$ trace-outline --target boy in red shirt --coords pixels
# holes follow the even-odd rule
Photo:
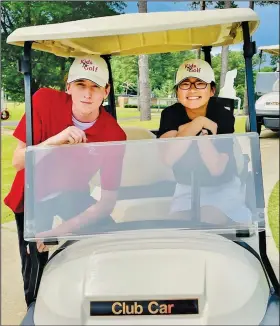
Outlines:
[[[41,146],[73,144],[95,142],[120,141],[126,140],[126,135],[113,117],[106,112],[102,104],[107,97],[110,91],[108,66],[104,59],[96,55],[76,58],[70,68],[67,81],[67,92],[61,92],[51,89],[44,88],[37,91],[32,97],[33,111],[33,133],[34,145]],[[106,161],[106,153],[102,153],[101,158],[96,166],[87,165],[88,171],[84,171],[80,174],[86,176],[77,187],[81,196],[69,195],[68,202],[75,200],[79,202],[83,198],[82,202],[78,210],[66,213],[66,222],[61,225],[57,235],[73,231],[79,225],[87,224],[91,220],[110,215],[117,200],[117,190],[120,183],[123,154],[124,153],[115,153],[114,158],[118,161],[113,163],[108,158]],[[12,187],[4,202],[15,213],[22,266],[22,271],[26,301],[27,305],[31,304],[27,298],[31,265],[30,257],[27,251],[28,244],[23,238],[24,224],[24,176],[26,144],[26,118],[24,114],[13,135],[19,140],[13,156],[13,165],[17,171]],[[89,190],[86,178],[93,175],[98,169],[101,169],[101,181],[102,195],[100,201],[95,202],[90,195],[84,196]],[[37,246],[39,252],[40,262],[42,266],[46,264],[48,257],[48,247],[38,241]],[[74,157],[69,160],[62,156],[59,164],[67,170],[69,175],[77,162]],[[68,184],[69,178],[63,178],[63,172],[58,178],[57,184],[65,188],[72,186]],[[38,189],[42,190],[42,196],[48,197],[55,190],[50,187],[48,192],[48,185],[44,184]],[[48,158],[42,160],[43,174]],[[55,181],[56,175],[52,176],[50,170],[50,178]],[[83,147],[78,150],[82,155]],[[45,210],[42,205],[42,215]],[[36,171],[40,171],[40,169],[36,167]],[[72,180],[72,184],[78,183]],[[52,205],[48,205],[48,210]],[[86,159],[90,156],[85,155]]]

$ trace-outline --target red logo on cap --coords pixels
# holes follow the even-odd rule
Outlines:
[[[196,72],[200,73],[201,72],[201,68],[198,67],[194,64],[185,64],[185,68],[189,71],[187,72]]]
[[[87,59],[82,59],[80,63],[81,63],[84,70],[88,71],[92,71],[97,72],[98,68],[98,66],[94,66],[92,61],[89,59],[85,60]]]

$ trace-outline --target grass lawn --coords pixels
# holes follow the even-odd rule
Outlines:
[[[16,145],[16,140],[10,135],[6,134],[2,134],[2,154],[1,156],[2,176],[1,199],[2,197],[1,208],[1,223],[7,222],[13,220],[13,215],[6,205],[3,204],[3,200],[9,190],[15,174],[15,170],[11,165],[12,154]],[[139,121],[139,112],[135,109],[122,109],[118,108],[118,116],[120,119],[125,118],[133,118],[133,114],[135,117],[135,119],[123,120],[119,122],[121,126],[137,126],[153,130],[158,129],[159,125],[160,116],[161,115],[157,114],[151,118],[153,119],[149,121]],[[237,117],[235,127],[237,133],[241,133],[245,132],[245,117]],[[8,126],[4,129],[12,130],[16,127]],[[19,116],[19,110],[15,113]],[[14,113],[12,112],[12,113],[14,117]]]
[[[159,127],[159,123],[160,117],[154,117],[149,121],[140,121],[139,118],[134,120],[133,118],[133,120],[119,121],[119,123],[121,127],[130,126],[136,126],[146,128],[151,130],[158,129]]]
[[[128,121],[121,121],[120,125],[127,126],[134,125],[139,122],[139,126],[144,126],[142,127],[152,129],[156,129],[158,128],[160,113],[157,109],[152,109],[152,114],[157,116],[150,121],[146,122],[140,122],[139,120],[140,116],[140,112],[135,108],[123,108],[117,107],[117,115],[118,119],[129,119]],[[25,109],[25,104],[23,103],[8,103],[8,108],[10,112],[11,115],[8,121],[19,121],[24,113]],[[238,129],[243,130],[243,128],[245,132],[245,126],[244,127],[240,125]],[[130,119],[135,117],[135,121],[131,120]],[[245,117],[244,119],[244,123],[241,124],[245,125],[245,121]],[[237,131],[240,132],[244,132],[242,131]],[[239,119],[239,123],[241,122]]]
[[[119,123],[122,127],[129,126],[137,126],[149,129],[158,129],[159,127],[160,115],[159,115],[155,117],[154,117],[149,121],[139,121],[139,119],[127,120],[120,121]],[[238,133],[244,133],[245,131],[245,123],[246,117],[241,116],[243,117],[238,117],[236,118],[235,127],[235,132]]]
[[[2,134],[1,137],[2,144],[1,167],[1,202],[1,223],[11,221],[14,217],[13,213],[10,210],[3,202],[4,198],[9,191],[11,186],[11,184],[15,175],[15,169],[11,165],[12,154],[16,146],[16,142],[15,138],[10,135]]]
[[[25,111],[25,104],[23,103],[9,103],[8,102],[7,107],[10,113],[10,117],[8,121],[19,121],[23,115]]]
[[[269,223],[272,233],[275,242],[278,249],[279,251],[279,180],[274,187],[274,188],[270,196],[268,204],[268,215]]]
[[[24,113],[25,111],[25,104],[23,103],[8,103],[8,105],[7,106],[10,113],[10,117],[8,121],[19,121]],[[134,117],[139,119],[140,113],[136,108],[117,108],[117,114],[119,119],[132,118]],[[152,110],[155,111],[157,110]]]
[[[245,133],[245,127],[246,117],[244,116],[239,116],[241,117],[236,117],[235,122],[235,132],[238,133]]]
[[[119,119],[134,118],[139,119],[140,117],[140,112],[135,108],[120,108],[118,107],[116,108],[117,112],[117,118]]]

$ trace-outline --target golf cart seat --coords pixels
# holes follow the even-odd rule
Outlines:
[[[234,79],[236,78],[237,74],[237,69],[232,69],[234,70],[227,71],[225,78],[224,86],[222,87],[220,91],[219,96],[222,97],[236,98],[236,91],[234,88]]]
[[[234,110],[234,100],[233,98],[213,96],[214,97],[211,97],[209,102],[212,102],[216,104],[222,105],[227,109],[233,114]]]
[[[155,139],[156,137],[152,132],[145,128],[133,126],[129,126],[127,127],[122,127],[122,128],[126,134],[127,138],[127,140],[136,140],[151,139]]]
[[[233,70],[227,72],[226,75],[224,85],[221,89],[218,96],[224,98],[228,98],[239,101],[238,102],[238,113],[240,110],[241,102],[241,98],[237,97],[235,88],[234,87],[234,79],[236,78],[237,74],[237,69],[233,69]]]
[[[152,146],[143,146],[147,144],[136,142],[135,144],[129,144],[125,156],[122,172],[121,184],[119,189],[118,200],[111,215],[115,221],[128,221],[141,220],[145,214],[152,213],[152,219],[160,219],[167,212],[171,202],[175,187],[175,181],[172,169],[164,165],[157,152],[149,150]],[[97,184],[94,188],[92,195],[95,199],[99,200],[101,195],[101,188]],[[134,163],[138,160],[141,172],[135,173]],[[140,127],[138,131],[142,131]],[[152,168],[156,166],[156,169]]]

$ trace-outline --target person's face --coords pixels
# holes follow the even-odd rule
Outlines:
[[[192,78],[192,77],[186,79],[179,84],[177,92],[178,101],[185,107],[191,109],[197,109],[207,104],[209,100],[214,94],[215,90],[211,89],[211,85],[197,78]],[[196,83],[196,85],[192,84],[190,83]]]
[[[81,79],[68,84],[67,85],[67,93],[72,96],[73,107],[76,111],[83,115],[89,115],[95,111],[98,110],[104,99],[106,99],[110,91],[110,86],[105,87],[101,87],[95,83],[89,80]]]

